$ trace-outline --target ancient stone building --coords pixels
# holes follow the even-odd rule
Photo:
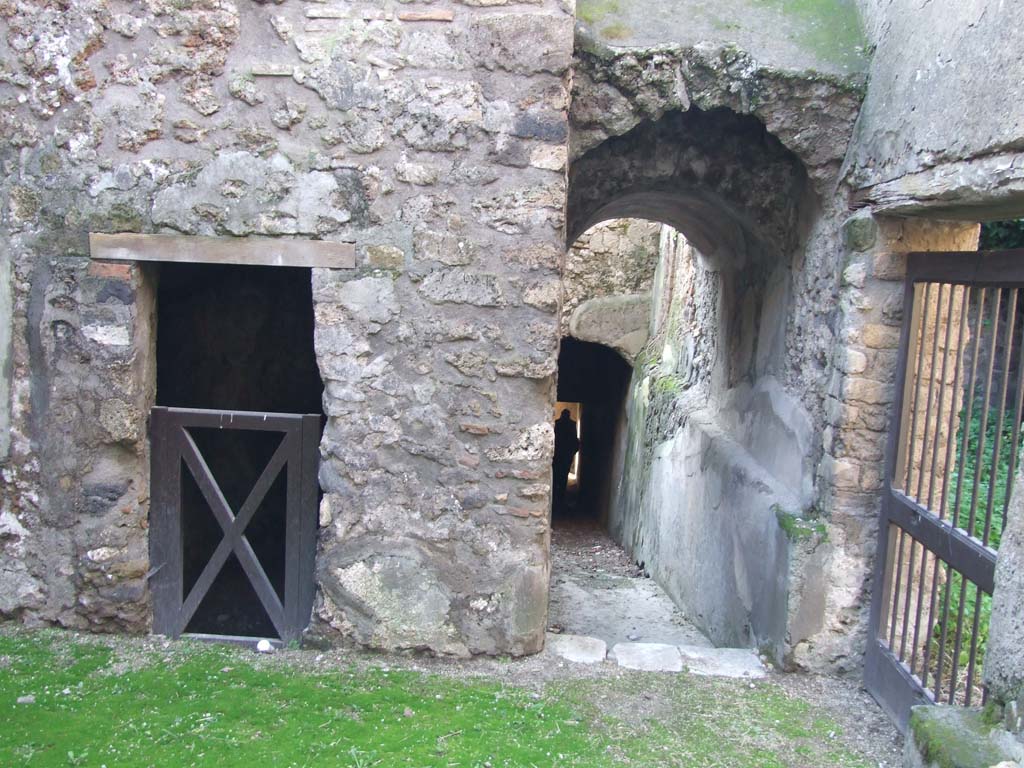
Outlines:
[[[309,580],[310,633],[386,649],[417,648],[448,654],[529,654],[542,649],[546,625],[553,406],[562,337],[605,343],[632,369],[609,426],[603,515],[610,530],[717,644],[759,647],[787,665],[834,671],[859,671],[866,639],[884,455],[902,317],[904,252],[975,250],[979,221],[1024,216],[1024,118],[1020,88],[1024,6],[992,0],[928,3],[833,0],[790,6],[760,3],[618,2],[555,0],[179,0],[0,1],[0,467],[0,616],[106,631],[147,632],[154,626],[153,582],[167,577],[150,519],[153,406],[321,415],[315,567],[296,578]],[[236,512],[245,493],[223,489]]]

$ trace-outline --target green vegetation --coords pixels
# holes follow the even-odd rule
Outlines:
[[[1006,221],[990,222],[982,225],[979,247],[980,250],[1024,249],[1024,219]]]
[[[677,375],[665,375],[655,379],[653,387],[654,392],[661,395],[675,396],[680,394],[684,388],[681,378]]]
[[[954,467],[946,493],[947,506],[958,527],[973,534],[979,539],[983,538],[989,493],[991,488],[993,512],[988,544],[998,550],[1002,534],[1013,444],[1014,415],[1008,412],[1000,426],[996,407],[990,410],[984,436],[981,429],[982,409],[977,403],[968,424],[965,411],[961,413],[960,424],[955,445],[958,452],[963,450],[964,431],[967,431],[967,444],[962,479],[959,472],[959,461]],[[965,584],[963,577],[954,570],[939,591],[937,606],[942,607],[948,598],[950,608],[944,657],[940,662],[945,676],[951,675],[955,660],[957,668],[958,684],[964,683],[970,661],[972,645],[976,646],[975,680],[980,681],[988,637],[992,598],[969,583]],[[937,658],[944,626],[940,615],[932,631],[932,657]],[[960,651],[956,658],[955,629],[961,611],[964,618]],[[999,456],[993,457],[996,433],[1001,428],[1002,432]],[[977,486],[977,511],[971,520],[972,497]],[[977,611],[977,632],[973,627]],[[1018,458],[1022,448],[1018,444]],[[982,602],[978,607],[979,594]]]
[[[792,541],[804,541],[817,537],[822,541],[828,541],[827,528],[823,522],[813,517],[804,518],[788,512],[777,504],[772,507],[780,526],[788,538]]]
[[[865,68],[865,57],[867,42],[856,5],[852,0],[752,0],[756,4],[763,5],[778,11],[784,16],[793,20],[792,39],[800,46],[812,52],[822,60],[832,62],[852,71],[857,71]]]
[[[4,725],[0,732],[0,766],[21,766],[331,766],[362,768],[372,766],[520,766],[650,766],[735,767],[831,766],[865,768],[869,763],[850,750],[839,726],[818,707],[788,695],[778,684],[641,673],[553,682],[527,687],[484,677],[457,678],[339,662],[337,669],[314,665],[314,651],[296,651],[263,658],[243,649],[180,642],[166,646],[127,639],[96,640],[56,631],[32,631],[0,628],[0,703]],[[34,696],[32,703],[15,703],[22,696]]]

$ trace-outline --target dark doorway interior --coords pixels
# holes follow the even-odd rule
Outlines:
[[[164,264],[159,273],[157,333],[157,405],[173,407],[283,413],[322,413],[322,387],[313,346],[314,327],[310,269],[178,264]],[[281,433],[247,430],[190,429],[190,433],[232,510],[236,514],[282,439]],[[264,637],[277,637],[277,632],[236,557],[232,553],[185,630],[194,633]],[[286,467],[276,479],[244,533],[280,599],[284,600]],[[182,512],[184,591],[187,596],[223,536],[222,530],[191,475],[183,471]]]
[[[565,502],[553,507],[553,518],[556,522],[570,519],[605,524],[615,487],[615,458],[620,432],[624,427],[625,403],[632,369],[619,354],[608,347],[567,337],[563,339],[560,351],[557,400],[564,402],[580,403],[580,443],[575,487],[570,486]]]

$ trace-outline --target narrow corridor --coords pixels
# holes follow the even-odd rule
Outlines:
[[[637,642],[710,647],[711,643],[682,613],[663,590],[636,565],[596,521],[576,520],[557,521],[552,530],[552,571],[548,627],[552,633],[591,636],[605,641],[609,648],[620,642]]]

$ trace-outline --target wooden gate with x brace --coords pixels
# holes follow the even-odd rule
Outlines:
[[[298,640],[309,621],[314,595],[314,568],[317,516],[320,415],[238,412],[156,407],[151,412],[151,471],[150,554],[153,571],[150,583],[154,608],[153,632],[174,637],[181,636],[229,557],[234,554],[282,641]],[[242,505],[233,511],[191,433],[190,429],[251,430],[280,433],[281,441]],[[275,480],[287,468],[285,523],[285,566],[283,598],[279,596],[246,536],[246,529]],[[182,486],[184,471],[191,474],[224,535],[186,595],[184,585]]]

